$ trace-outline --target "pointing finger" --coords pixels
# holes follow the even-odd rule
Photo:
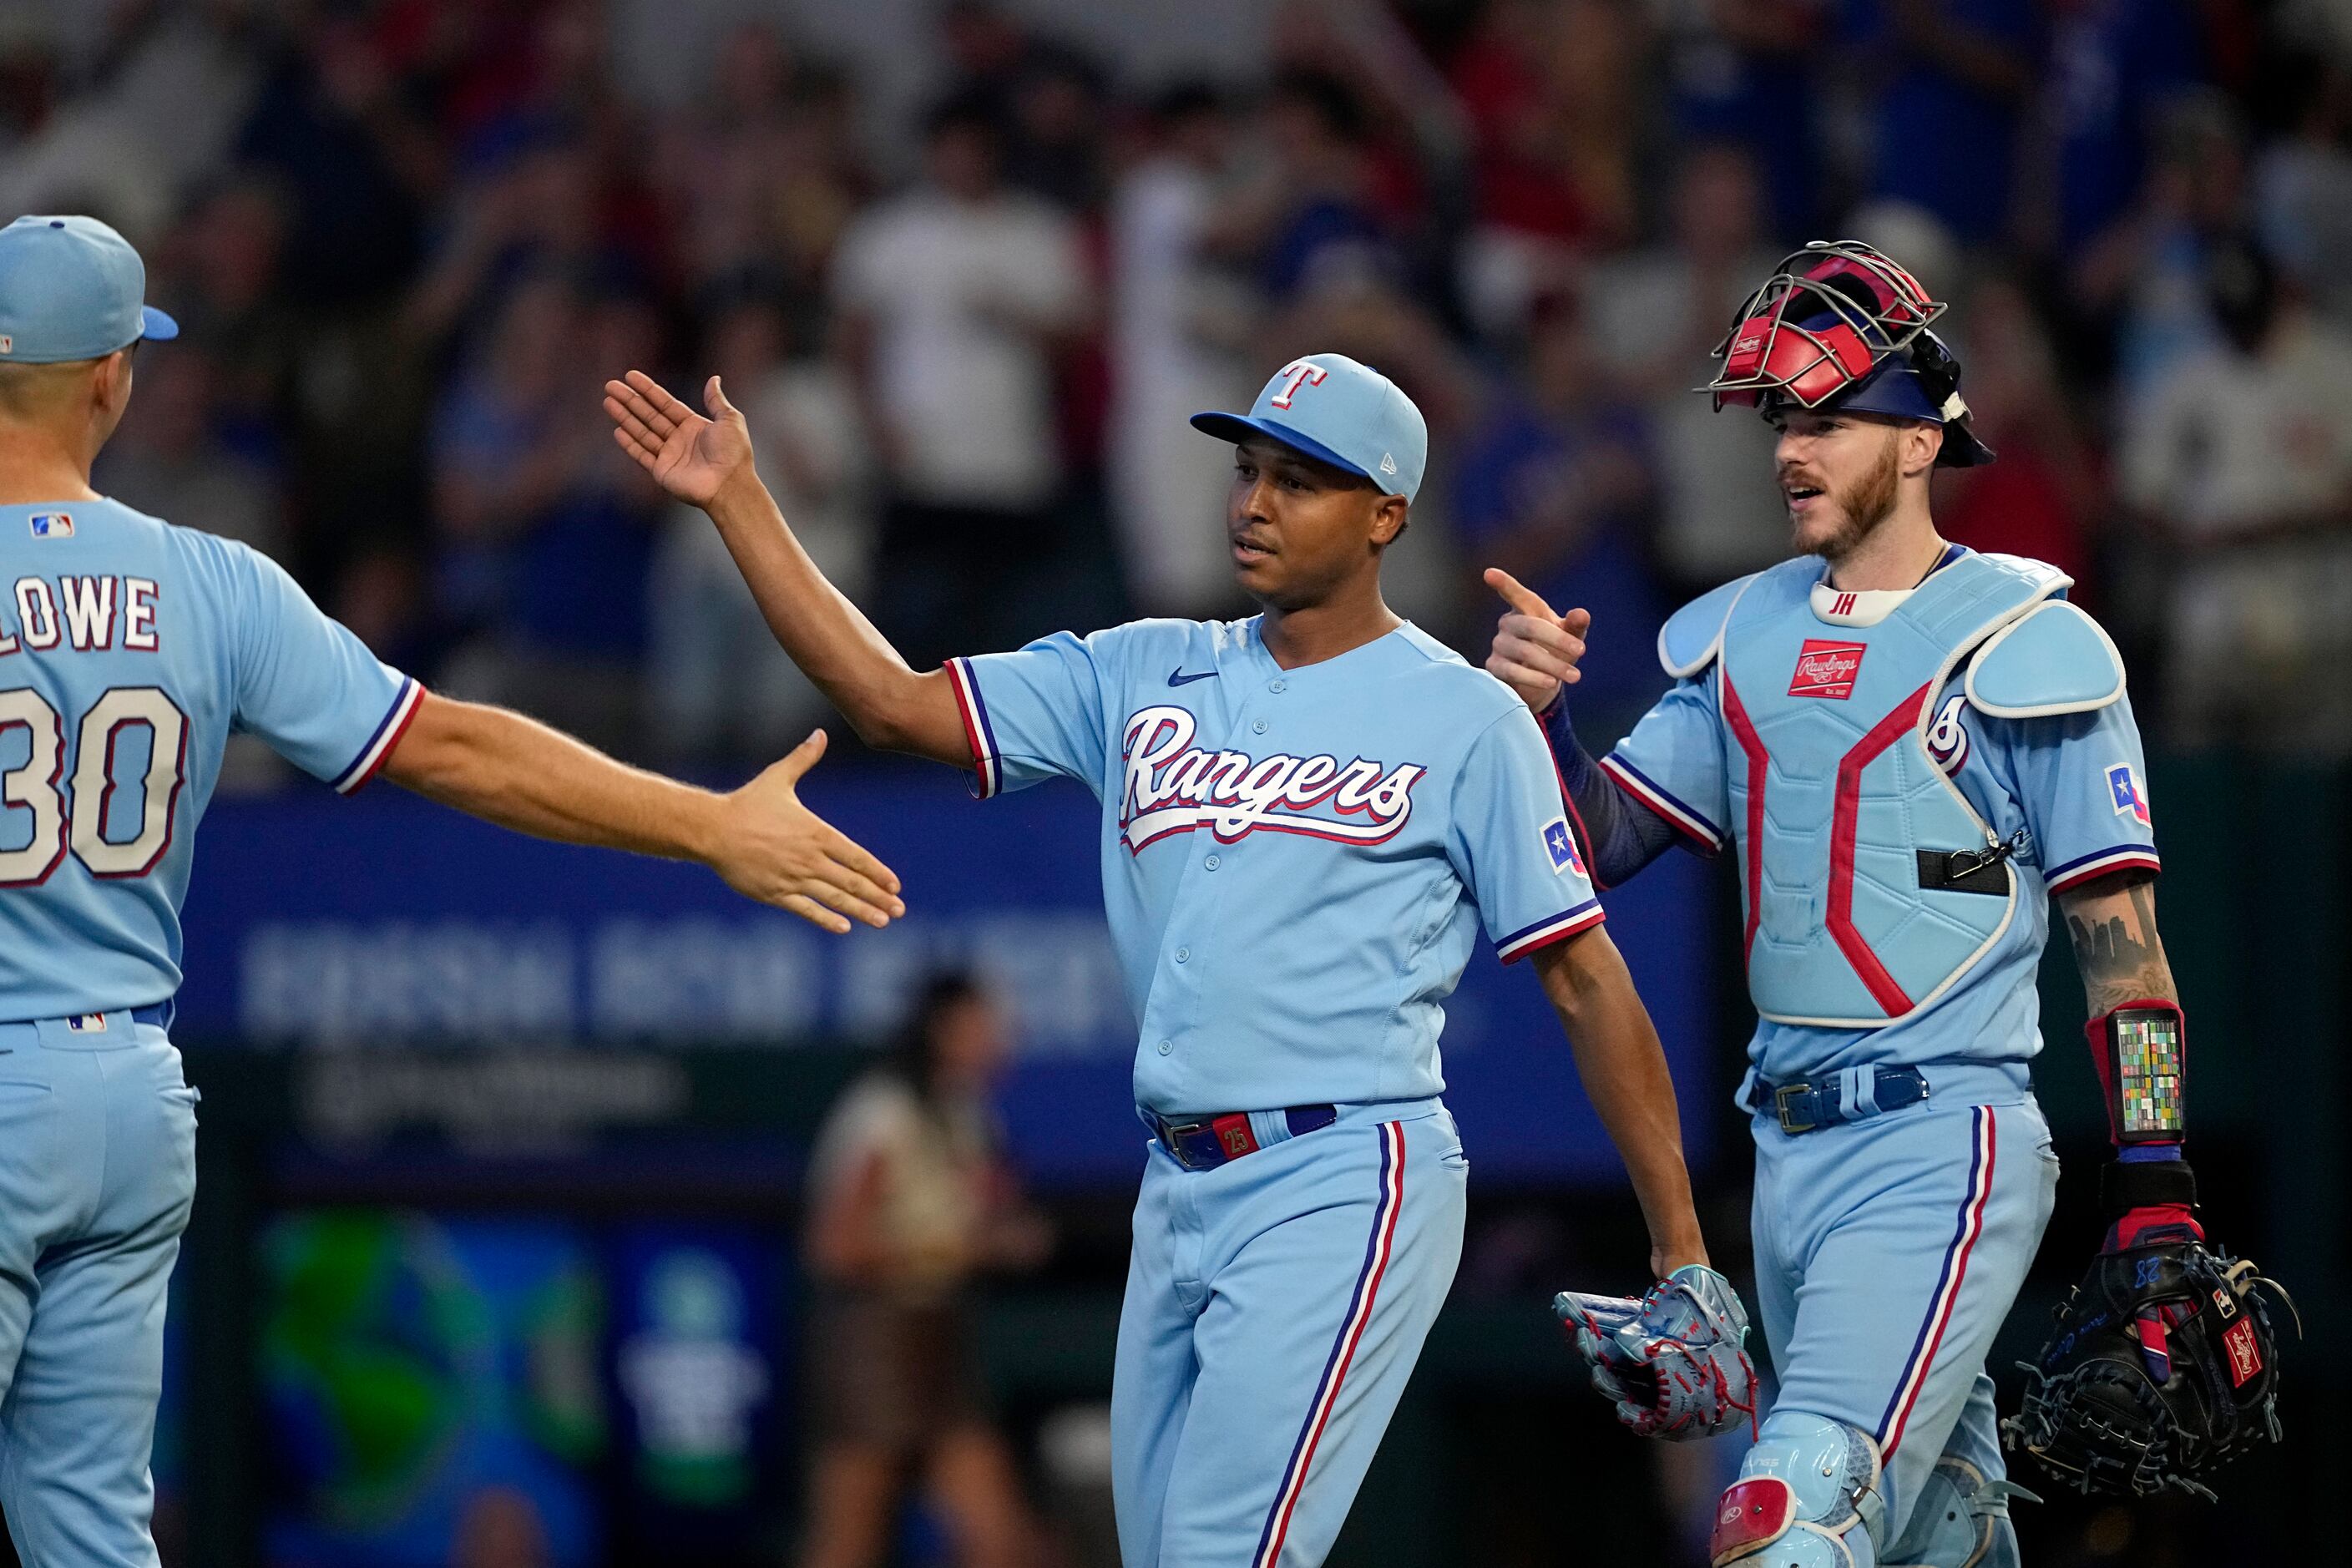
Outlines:
[[[1484,581],[1515,608],[1522,613],[1552,620],[1557,619],[1549,606],[1541,597],[1502,569],[1490,567],[1482,574]]]

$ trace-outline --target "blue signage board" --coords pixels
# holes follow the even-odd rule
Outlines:
[[[835,766],[806,782],[808,804],[880,855],[902,875],[910,914],[887,930],[837,937],[739,899],[700,868],[539,843],[491,828],[381,784],[348,802],[315,790],[215,804],[202,826],[176,1034],[189,1040],[347,1050],[447,1042],[578,1047],[795,1046],[813,1040],[883,1040],[926,973],[942,963],[967,963],[991,979],[1015,1017],[1023,1053],[1003,1103],[1018,1159],[1044,1184],[1131,1183],[1144,1140],[1127,1089],[1135,1028],[1101,913],[1096,802],[1075,785],[1051,784],[980,805],[946,772]],[[1614,1180],[1618,1163],[1577,1085],[1569,1047],[1528,966],[1501,967],[1483,942],[1445,1010],[1444,1068],[1475,1170],[1503,1181]],[[1605,900],[1611,925],[1667,1046],[1695,1159],[1728,1085],[1703,1080],[1714,997],[1706,865],[1677,852]]]

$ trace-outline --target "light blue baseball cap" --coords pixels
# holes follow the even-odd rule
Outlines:
[[[1294,360],[1268,381],[1246,416],[1214,411],[1195,414],[1189,422],[1198,430],[1235,444],[1261,435],[1372,482],[1384,492],[1413,499],[1424,474],[1427,454],[1427,426],[1418,407],[1387,377],[1346,355],[1326,353]]]
[[[144,303],[145,270],[138,252],[111,226],[80,216],[26,216],[0,229],[0,363],[51,363],[100,358],[143,339],[166,340],[178,336],[179,328],[170,316]]]

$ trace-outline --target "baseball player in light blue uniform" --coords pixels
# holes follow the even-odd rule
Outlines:
[[[1737,860],[1749,990],[1760,1018],[1738,1100],[1754,1114],[1756,1288],[1780,1390],[1716,1522],[1715,1562],[1769,1568],[2016,1568],[2017,1552],[1987,1356],[2051,1215],[2058,1168],[2027,1067],[2041,1047],[2036,982],[2053,895],[2069,914],[2092,1003],[2095,1059],[2111,1065],[2116,1019],[2166,1034],[2170,1074],[2124,1071],[2163,1101],[2123,1170],[2179,1159],[2179,1006],[2156,935],[2148,880],[2158,869],[2140,744],[2113,643],[2065,595],[2068,578],[2039,562],[1972,552],[1937,536],[1927,504],[1932,468],[1990,461],[1958,395],[1958,367],[1927,327],[1943,307],[1879,252],[1844,243],[1807,247],[1751,299],[1727,342],[1718,400],[1759,402],[1781,433],[1777,462],[1800,555],[1701,597],[1669,620],[1658,648],[1674,685],[1627,739],[1596,764],[1577,742],[1564,697],[1590,617],[1559,615],[1499,572],[1488,576],[1511,602],[1488,665],[1541,712],[1602,886],[1633,874],[1675,840]],[[2194,1225],[2175,1187],[2135,1191],[2125,1180],[2111,1248],[2164,1223]]]
[[[376,659],[269,561],[244,546],[165,524],[96,495],[89,466],[126,408],[136,344],[177,335],[170,318],[143,305],[144,267],[119,234],[90,218],[38,216],[0,229],[0,1505],[26,1568],[153,1564],[148,1464],[160,1379],[166,1287],[194,1192],[195,1098],[167,1035],[195,835],[232,729],[255,733],[306,772],[349,794],[379,772],[478,816],[542,836],[706,860],[742,890],[846,931],[848,911],[878,925],[899,910],[890,873],[797,805],[790,785],[823,749],[814,741],[735,796],[717,796],[630,770],[516,715],[441,700]]]
[[[672,492],[709,510],[786,648],[872,742],[973,769],[981,797],[1059,775],[1085,784],[1102,803],[1101,861],[1108,916],[1139,1026],[1133,1090],[1151,1136],[1139,1203],[1113,1394],[1115,1501],[1128,1568],[1300,1568],[1324,1560],[1452,1280],[1461,1242],[1467,1160],[1441,1096],[1441,1010],[1483,930],[1505,963],[1529,955],[1569,1028],[1589,1090],[1626,1159],[1649,1217],[1659,1274],[1702,1261],[1664,1057],[1602,923],[1541,733],[1514,694],[1388,611],[1378,592],[1381,552],[1402,527],[1426,457],[1422,416],[1389,380],[1341,355],[1318,353],[1278,372],[1247,416],[1204,414],[1194,424],[1237,447],[1227,525],[1238,578],[1265,609],[1235,622],[1145,621],[912,672],[808,562],[752,471],[748,437],[713,378],[703,419],[640,374],[607,384],[617,437]]]

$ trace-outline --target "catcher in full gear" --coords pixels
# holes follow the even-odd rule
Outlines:
[[[1743,891],[1747,984],[1759,1016],[1738,1102],[1749,1112],[1758,1161],[1752,1219],[1760,1315],[1780,1385],[1713,1532],[1717,1568],[2016,1568],[2002,1436],[1984,1362],[2050,1218],[2058,1170],[2027,1067],[2041,1047],[2035,979],[2053,904],[2065,920],[2089,999],[2088,1037],[2118,1153],[2103,1184],[2112,1224],[2010,1435],[2066,1480],[2123,1492],[2188,1483],[2274,1430],[2275,1336],[2252,1268],[2208,1252],[2185,1160],[2185,1020],[2154,921],[2155,844],[2140,743],[2116,647],[2047,563],[1974,552],[1937,535],[1928,508],[1932,470],[1992,461],[1959,395],[1959,366],[1930,329],[1946,308],[1894,260],[1861,243],[1815,243],[1787,258],[1734,319],[1710,393],[1772,422],[1795,558],[1707,594],[1669,619],[1658,652],[1675,683],[1623,742],[1598,763],[1579,744],[1569,715],[1590,616],[1555,611],[1502,572],[1486,574],[1508,603],[1487,666],[1538,711],[1561,769],[1596,883],[1622,883],[1675,844],[1732,859]],[[1629,1426],[1666,1436],[1696,1435],[1749,1420],[1739,1303],[1713,1276],[1670,1282],[1639,1303],[1564,1295],[1556,1306]]]

